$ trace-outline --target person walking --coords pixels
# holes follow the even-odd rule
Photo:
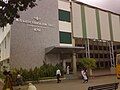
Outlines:
[[[18,86],[20,86],[21,84],[21,87],[23,83],[23,79],[20,73],[18,73],[16,80]]]
[[[1,90],[13,90],[13,89],[12,76],[10,72],[11,71],[6,71],[6,70],[2,73],[5,75],[5,79],[3,89]]]
[[[86,82],[87,80],[87,83],[89,78],[88,77],[88,72],[86,68],[84,70],[87,78]]]
[[[70,69],[68,65],[66,69],[67,79],[70,79]]]
[[[88,78],[84,69],[81,70],[82,79],[84,80],[83,83],[87,83],[88,82]]]
[[[60,77],[61,77],[61,73],[60,69],[57,69],[56,73],[57,79],[57,83],[61,82]]]
[[[67,74],[70,74],[69,70],[70,70],[68,65],[67,68]]]

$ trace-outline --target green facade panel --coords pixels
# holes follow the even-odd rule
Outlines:
[[[82,25],[83,37],[83,38],[87,38],[86,25],[85,10],[84,5],[81,5],[81,13]]]
[[[110,34],[111,39],[113,42],[113,31],[112,22],[111,13],[108,13],[109,21]]]
[[[59,10],[61,9],[58,10],[59,16],[59,20],[62,21],[70,22],[70,12],[69,11]]]
[[[72,44],[71,33],[65,32],[59,32],[60,36],[59,34],[60,38],[60,43],[71,44]]]
[[[96,12],[96,17],[97,29],[98,35],[98,39],[101,39],[101,34],[100,21],[99,10],[97,8],[95,12]]]

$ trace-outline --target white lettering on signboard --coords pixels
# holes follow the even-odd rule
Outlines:
[[[35,32],[39,32],[43,30],[47,30],[49,28],[54,28],[54,26],[48,23],[42,22],[41,23],[41,18],[37,17],[33,17],[33,18],[35,21],[26,20],[20,19],[16,19],[17,22],[28,24],[26,25],[32,27]]]

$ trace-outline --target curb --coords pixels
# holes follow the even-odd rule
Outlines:
[[[1,78],[0,81],[0,83],[4,84],[4,82]]]
[[[101,75],[94,75],[89,77],[98,77],[109,76],[115,76],[117,74],[105,74]]]
[[[25,84],[34,83],[34,84],[38,83],[42,83],[49,82],[57,81],[57,79],[49,79],[45,80],[39,80],[38,82],[36,81],[29,81],[25,82]],[[66,78],[59,78],[62,80],[66,80]]]

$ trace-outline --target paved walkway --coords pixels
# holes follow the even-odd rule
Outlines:
[[[0,90],[2,90],[3,86],[3,85],[0,81]]]
[[[116,79],[116,77],[114,76],[102,76],[104,77],[99,77],[91,78],[88,83],[82,83],[82,80],[76,79],[78,80],[64,80],[60,83],[56,83],[56,81],[48,82],[47,82],[36,84],[35,85],[37,88],[37,90],[88,90],[88,87],[91,86],[95,85],[104,84],[116,82],[120,82],[120,80]],[[27,85],[25,86],[20,87],[21,89],[19,90],[27,90]],[[15,87],[14,90],[18,90],[19,87]],[[117,90],[120,90],[120,83],[119,85],[119,89]]]

